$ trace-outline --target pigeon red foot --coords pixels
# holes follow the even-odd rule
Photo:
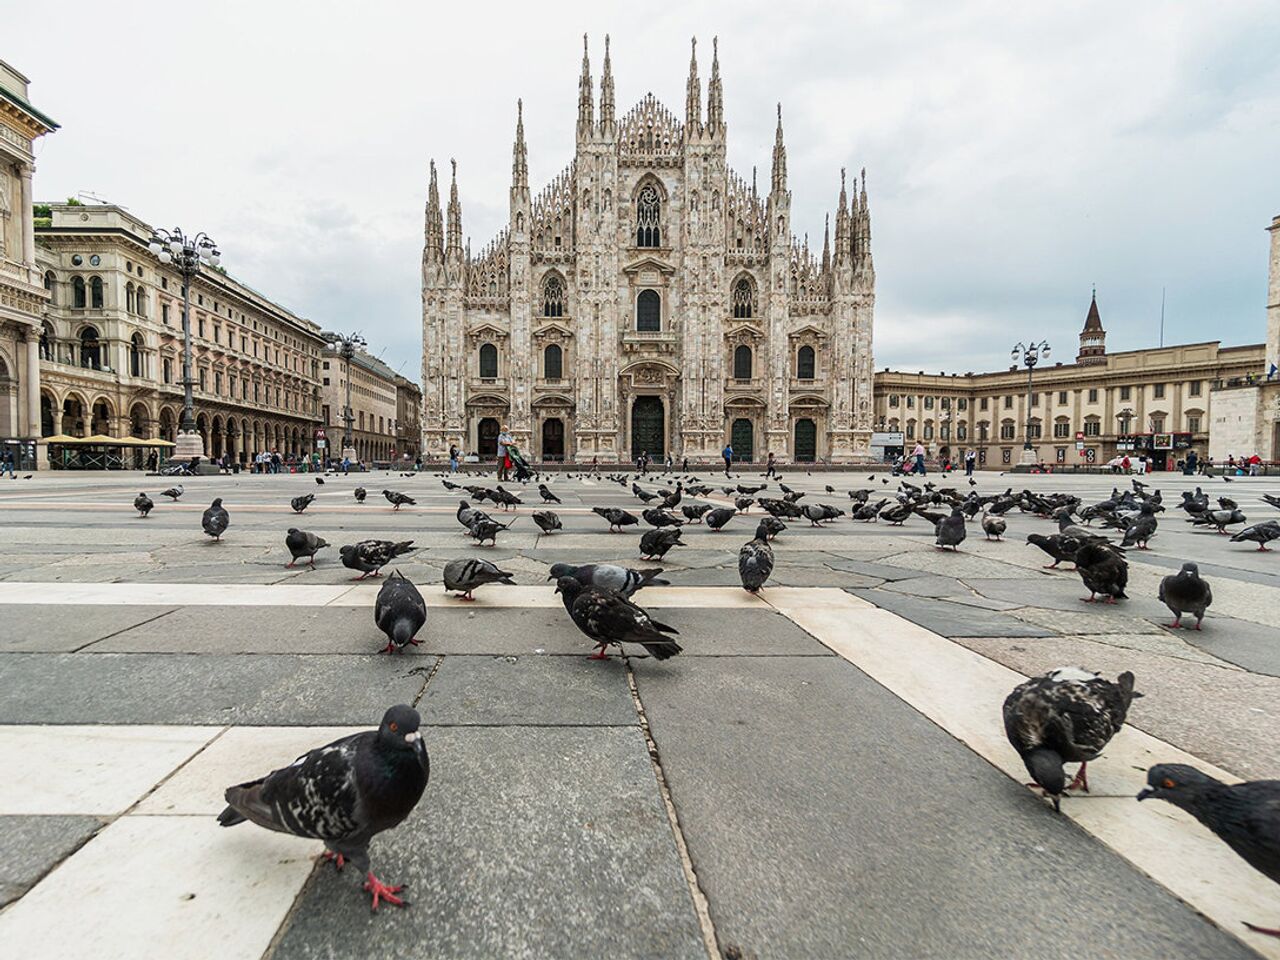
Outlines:
[[[386,647],[379,651],[379,653],[393,653],[391,652],[403,653],[403,647],[396,647],[390,640]],[[421,641],[414,639],[410,639],[406,645],[410,645],[417,646],[421,645]]]
[[[1087,762],[1082,762],[1078,772],[1073,780],[1067,785],[1066,790],[1082,789],[1086,793],[1090,792],[1089,789],[1086,770]]]
[[[337,871],[341,872],[346,863],[346,859],[344,855],[327,850],[323,853],[322,858],[327,862],[333,862]]]
[[[596,649],[595,653],[591,654],[587,659],[598,660],[603,660],[608,659],[605,646],[601,645]]]
[[[380,900],[400,907],[409,906],[408,902],[395,895],[404,889],[404,885],[390,886],[381,882],[370,869],[367,875],[367,879],[364,885],[364,890],[372,894],[371,910],[376,913]]]

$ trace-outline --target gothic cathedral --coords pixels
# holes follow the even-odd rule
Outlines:
[[[424,449],[438,455],[454,442],[465,452],[493,457],[499,428],[508,425],[520,448],[536,460],[621,461],[640,455],[715,460],[730,442],[738,459],[848,462],[868,457],[872,415],[874,276],[865,176],[846,187],[843,171],[832,239],[829,220],[820,257],[794,237],[780,106],[768,196],[728,168],[719,57],[713,52],[705,115],[695,49],[689,71],[684,124],[650,94],[617,119],[607,36],[597,116],[592,75],[584,42],[574,160],[538,194],[530,195],[522,109],[518,107],[508,225],[480,253],[464,249],[455,162],[447,208],[441,208],[435,165],[431,165],[422,268]]]

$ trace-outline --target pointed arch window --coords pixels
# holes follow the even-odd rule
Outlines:
[[[748,277],[742,277],[735,283],[732,295],[733,318],[753,318],[755,295],[754,286]]]
[[[805,345],[799,349],[797,357],[797,378],[801,380],[815,380],[815,352],[813,346]]]
[[[637,248],[656,248],[661,246],[660,209],[661,201],[657,188],[649,183],[640,192],[636,201],[637,229]]]
[[[481,378],[490,379],[498,378],[498,354],[496,346],[491,343],[484,343],[479,350],[479,374]]]
[[[563,377],[563,350],[558,344],[549,344],[544,351],[544,377],[549,380],[557,380]]]
[[[558,317],[564,316],[565,289],[563,280],[557,274],[550,274],[543,284],[543,317]]]
[[[752,378],[753,358],[751,347],[744,345],[740,345],[735,348],[734,355],[734,378],[741,380],[748,380]]]

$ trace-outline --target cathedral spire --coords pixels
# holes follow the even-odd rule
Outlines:
[[[523,124],[522,99],[517,100],[517,121],[515,139],[513,148],[512,185],[514,190],[528,190],[527,150]]]
[[[687,86],[686,119],[685,128],[686,136],[695,136],[701,126],[701,86],[697,70],[696,47],[696,36],[691,41],[691,58]]]
[[[871,221],[866,189],[866,172],[864,167],[861,171],[861,189],[855,203],[856,209],[856,215],[854,219],[854,249],[860,266],[864,263],[869,264],[871,260]]]
[[[831,262],[830,257],[830,217],[828,213],[824,220],[824,235],[821,268],[824,275],[829,271]]]
[[[708,102],[707,125],[713,132],[717,132],[724,126],[723,111],[723,96],[718,59],[718,38],[713,37],[713,58],[711,70],[711,76],[708,86]]]
[[[580,137],[589,134],[594,123],[593,90],[589,62],[587,33],[583,37],[584,46],[579,91],[578,122],[578,131]]]
[[[446,248],[447,254],[455,254],[460,256],[462,252],[461,210],[458,195],[456,170],[457,166],[456,159],[451,159],[452,171],[452,179],[448,206]]]
[[[753,164],[752,171],[752,175],[751,194],[753,198],[758,198],[757,181],[757,167]]]
[[[612,128],[615,121],[614,81],[612,73],[609,47],[610,41],[609,34],[605,35],[605,47],[601,87],[600,110],[600,124],[602,131],[607,131]]]
[[[773,152],[772,189],[774,193],[786,193],[786,149],[784,144],[782,120],[782,107],[780,102],[777,107],[777,122],[775,142]]]
[[[440,202],[436,168],[433,159],[430,163],[430,174],[428,195],[425,214],[425,234],[424,255],[428,260],[439,261],[443,254],[443,222]]]

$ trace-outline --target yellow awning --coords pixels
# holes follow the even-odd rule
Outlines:
[[[61,434],[42,438],[41,442],[48,443],[76,443],[81,442],[78,440],[80,439]]]
[[[104,435],[92,435],[79,442],[88,445],[122,445],[123,442],[119,439]]]

